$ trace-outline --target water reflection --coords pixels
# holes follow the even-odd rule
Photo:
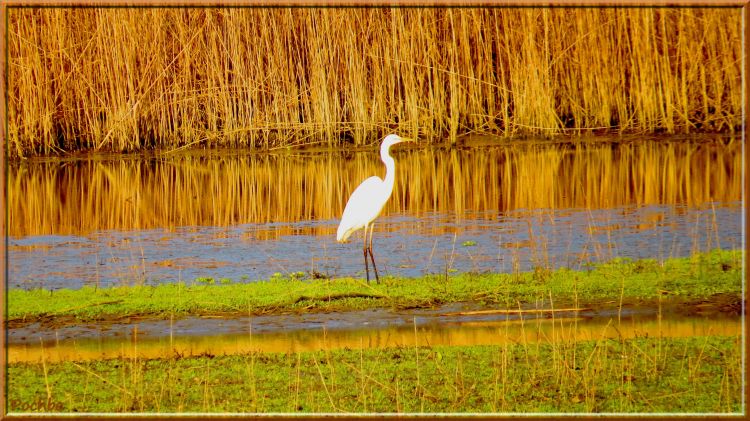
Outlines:
[[[49,362],[114,358],[159,358],[175,356],[224,355],[253,352],[299,352],[347,348],[351,349],[425,346],[490,345],[548,343],[564,343],[611,338],[622,339],[637,337],[685,337],[715,335],[740,336],[741,324],[739,318],[687,318],[667,315],[661,319],[655,314],[632,314],[619,319],[608,317],[524,318],[524,320],[494,320],[446,323],[438,322],[406,326],[398,324],[384,328],[346,329],[327,329],[325,325],[319,328],[295,329],[255,334],[249,329],[244,333],[201,335],[164,335],[157,337],[139,337],[137,329],[130,328],[132,333],[126,336],[70,339],[43,343],[11,343],[8,347],[8,363],[27,362]]]
[[[62,162],[45,161],[11,166],[8,171],[9,286],[77,287],[85,283],[101,285],[192,280],[198,277],[230,278],[234,283],[266,278],[276,272],[316,272],[333,276],[356,275],[363,267],[356,244],[335,244],[335,228],[348,196],[362,179],[384,171],[375,149],[361,152],[256,154],[207,152],[123,159],[91,159]],[[385,272],[410,276],[447,270],[507,271],[540,265],[559,266],[618,256],[667,258],[714,247],[733,248],[741,246],[741,145],[737,142],[658,139],[638,142],[520,143],[498,146],[468,146],[456,149],[394,148],[398,171],[393,198],[376,226],[375,253]]]
[[[64,234],[82,235],[103,230],[162,229],[168,231],[181,226],[223,226],[252,223],[293,222],[339,218],[351,191],[365,178],[385,172],[376,150],[353,153],[316,153],[250,154],[238,151],[225,153],[211,152],[156,157],[80,160],[62,163],[53,161],[17,165],[9,167],[9,235],[15,237]],[[558,144],[520,143],[504,146],[465,147],[460,149],[411,148],[395,147],[393,153],[397,160],[397,186],[385,212],[419,216],[424,213],[451,213],[458,220],[467,212],[506,211],[521,209],[606,208],[629,205],[669,204],[694,205],[710,202],[733,202],[741,199],[741,145],[736,141],[727,146],[720,142],[670,142],[658,140],[626,143]],[[294,233],[284,224],[267,227],[284,235]],[[326,230],[314,234],[330,234]]]

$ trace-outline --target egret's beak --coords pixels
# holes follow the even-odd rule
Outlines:
[[[409,138],[401,137],[402,142],[409,142],[416,143],[418,142],[414,139]]]

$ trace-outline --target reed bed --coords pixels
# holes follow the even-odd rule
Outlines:
[[[370,144],[388,131],[432,141],[478,132],[510,136],[570,133],[604,130],[619,132],[658,132],[735,131],[741,124],[741,8],[146,8],[60,8],[8,8],[8,156],[12,158],[80,151],[132,151],[153,148],[220,146],[259,148],[321,144],[334,146]]]
[[[338,219],[350,194],[362,180],[374,174],[383,175],[383,166],[375,152],[346,154],[285,153],[277,154],[175,154],[149,159],[76,160],[71,162],[24,163],[8,167],[9,235],[83,234],[100,230],[162,228],[167,230],[182,226],[226,226],[238,224]],[[711,202],[731,203],[741,201],[741,144],[736,141],[727,145],[711,142],[644,142],[622,143],[535,144],[520,142],[512,146],[461,150],[409,149],[393,152],[398,161],[395,191],[386,207],[385,213],[407,212],[417,215],[432,212],[450,213],[460,218],[476,213],[521,209],[606,208],[631,205],[676,204],[705,207]],[[280,226],[267,233],[269,238],[293,234],[294,227]],[[314,231],[336,228],[317,226]]]

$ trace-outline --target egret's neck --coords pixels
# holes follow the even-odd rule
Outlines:
[[[385,185],[391,190],[394,183],[395,177],[395,163],[394,159],[390,156],[389,151],[389,147],[385,148],[381,148],[381,159],[386,167]]]

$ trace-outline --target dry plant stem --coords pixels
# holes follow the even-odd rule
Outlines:
[[[86,150],[138,150],[155,147],[172,150],[191,145],[215,145],[273,149],[302,144],[367,145],[389,130],[432,141],[465,133],[499,133],[503,135],[581,133],[602,129],[620,132],[655,132],[734,131],[740,127],[742,106],[741,8],[578,9],[418,8],[233,8],[229,9],[58,8],[9,8],[8,13],[8,153],[11,158]]]

